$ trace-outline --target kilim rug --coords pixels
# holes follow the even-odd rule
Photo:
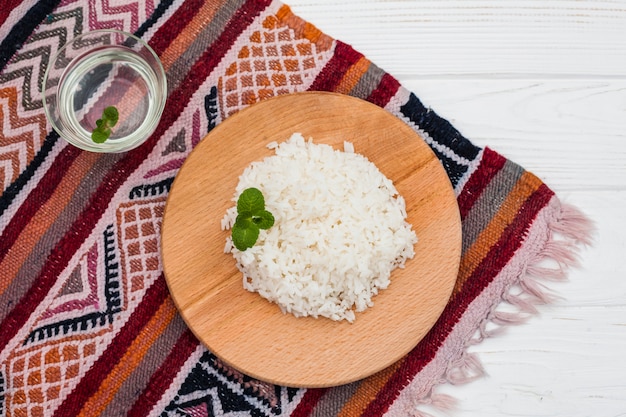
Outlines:
[[[293,14],[287,6],[272,0],[134,0],[111,2],[104,0],[4,0],[0,8],[0,352],[0,416],[330,416],[334,415],[395,416],[421,415],[421,405],[448,406],[452,399],[436,392],[437,384],[463,382],[481,375],[480,361],[465,350],[504,325],[520,321],[549,297],[540,281],[562,278],[568,265],[575,263],[578,244],[588,242],[589,223],[578,210],[561,204],[552,191],[535,176],[491,149],[475,146],[391,76],[348,45],[331,38]],[[248,377],[224,365],[198,342],[182,321],[169,297],[159,254],[161,221],[168,190],[180,166],[197,143],[220,122],[245,107],[268,97],[305,90],[333,91],[363,98],[388,110],[421,133],[443,164],[456,191],[463,224],[463,253],[457,284],[444,314],[424,340],[404,359],[374,376],[348,385],[325,389],[303,389],[275,386]],[[161,58],[168,75],[169,95],[162,121],[147,143],[127,153],[102,155],[82,151],[63,142],[46,121],[38,88],[51,56],[74,35],[99,28],[119,28],[147,40]],[[510,303],[517,311],[497,309],[503,303]]]

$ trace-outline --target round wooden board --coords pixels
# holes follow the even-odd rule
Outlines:
[[[185,321],[197,337],[221,360],[251,377],[280,385],[296,387],[324,387],[344,384],[372,375],[399,360],[419,342],[438,319],[448,300],[456,280],[461,252],[461,225],[457,203],[449,180],[440,162],[421,138],[401,120],[373,104],[348,96],[331,93],[310,92],[281,96],[258,103],[230,117],[211,131],[189,156],[172,185],[165,211],[162,228],[162,253],[165,275],[173,299]],[[407,262],[406,268],[393,270],[390,287],[374,297],[374,306],[356,316],[355,323],[337,322],[324,318],[298,318],[282,313],[277,305],[243,289],[241,273],[237,269],[232,255],[222,253],[229,231],[221,231],[220,223],[228,207],[232,206],[235,187],[244,168],[252,162],[274,154],[265,147],[271,141],[283,142],[295,132],[299,132],[316,143],[325,143],[343,151],[343,141],[352,141],[357,152],[367,157],[392,181],[406,201],[408,218],[418,237],[415,258]]]

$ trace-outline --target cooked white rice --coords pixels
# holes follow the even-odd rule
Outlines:
[[[414,256],[414,248],[417,238],[406,218],[405,203],[390,180],[383,175],[372,162],[355,152],[351,143],[344,143],[344,152],[334,150],[330,146],[307,141],[297,132],[288,141],[278,144],[274,142],[267,146],[275,151],[275,155],[253,163],[241,175],[233,200],[235,204],[242,191],[251,187],[259,188],[265,198],[266,208],[274,215],[275,225],[267,230],[261,230],[259,238],[253,247],[242,252],[233,247],[231,237],[227,239],[225,252],[232,253],[243,276],[243,287],[277,304],[282,310],[297,316],[323,316],[335,320],[355,321],[355,311],[360,312],[373,305],[372,297],[390,284],[390,272],[397,267],[404,268],[405,261]],[[236,220],[236,205],[228,210],[222,222],[223,229],[230,229]]]

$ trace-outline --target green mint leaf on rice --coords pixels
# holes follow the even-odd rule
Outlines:
[[[259,228],[254,226],[250,227],[246,227],[239,224],[235,223],[232,229],[232,238],[234,246],[239,250],[243,251],[254,246],[259,235]]]
[[[255,188],[248,188],[242,192],[237,202],[237,209],[238,213],[246,213],[244,212],[255,213],[264,210],[265,204],[263,195],[259,189]]]
[[[243,251],[251,247],[256,243],[261,229],[268,229],[273,225],[275,220],[273,216],[269,211],[265,210],[265,203],[263,195],[261,191],[255,188],[248,188],[242,192],[237,202],[237,216],[234,224],[232,228],[232,238],[233,244],[238,250]]]
[[[255,224],[261,229],[268,229],[273,226],[275,220],[271,212],[266,210],[262,210],[253,215],[252,219]]]
[[[253,217],[252,213],[248,212],[243,212],[245,213],[239,213],[237,216],[235,223],[236,224],[243,228],[247,228],[254,227],[258,228],[258,226],[254,223],[252,219]]]

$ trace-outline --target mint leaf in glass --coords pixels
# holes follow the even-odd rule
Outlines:
[[[119,113],[116,107],[112,106],[107,106],[103,111],[101,119],[96,120],[96,126],[93,131],[91,135],[93,142],[98,143],[103,143],[110,137],[111,133],[111,128],[115,126],[119,119]]]

